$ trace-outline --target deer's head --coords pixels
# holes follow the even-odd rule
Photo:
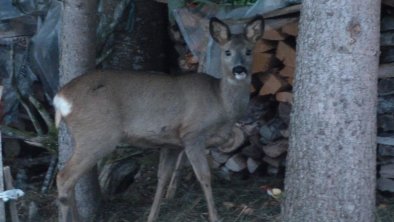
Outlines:
[[[232,34],[228,25],[215,17],[210,20],[209,26],[210,34],[216,43],[220,44],[222,61],[222,78],[226,78],[233,82],[237,82],[241,81],[244,82],[250,80],[250,70],[252,59],[252,51],[256,42],[262,37],[264,30],[264,20],[262,16],[256,16],[255,18],[248,22],[244,28],[243,33],[237,34]]]

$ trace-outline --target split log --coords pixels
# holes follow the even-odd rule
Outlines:
[[[394,0],[382,0],[382,3],[389,6],[394,7]]]
[[[281,163],[280,159],[276,159],[266,156],[263,159],[263,161],[269,164],[269,165],[278,169],[280,166],[280,161]]]
[[[291,78],[294,78],[295,68],[291,66],[286,66],[280,70],[279,73],[280,76]]]
[[[288,127],[290,123],[290,115],[292,107],[293,106],[289,103],[285,103],[281,102],[278,106],[278,111],[279,117]]]
[[[394,115],[391,113],[386,114],[378,115],[378,119],[377,120],[378,124],[377,124],[379,129],[383,130],[385,132],[390,131],[394,131]]]
[[[256,173],[256,171],[261,164],[261,162],[252,158],[249,157],[247,160],[247,168],[249,172],[249,173],[253,174],[255,171]]]
[[[276,48],[277,44],[275,41],[271,41],[262,39],[256,43],[254,50],[255,53],[262,53],[267,52]]]
[[[262,38],[266,40],[270,40],[279,41],[283,40],[288,36],[280,31],[279,31],[284,25],[298,21],[298,17],[294,17],[292,18],[272,19],[266,19],[265,22],[265,30]]]
[[[394,62],[390,63],[382,64],[379,66],[378,78],[393,78],[394,76]]]
[[[381,33],[380,38],[380,46],[394,46],[394,32],[383,32],[385,33]]]
[[[382,137],[378,136],[377,139],[377,143],[380,144],[385,145],[394,146],[394,136],[388,137]]]
[[[380,169],[379,173],[382,178],[387,178],[394,179],[394,164],[390,164],[386,165],[382,165]]]
[[[289,23],[285,25],[281,28],[281,32],[291,36],[295,36],[294,37],[298,36],[298,21],[294,21],[296,22]]]
[[[288,129],[283,129],[285,130],[280,130],[280,135],[281,133],[282,137],[287,138],[289,138],[289,134],[290,136],[289,131]]]
[[[393,63],[394,61],[394,47],[383,47],[381,48],[380,63]]]
[[[380,96],[378,99],[378,105],[377,110],[378,114],[392,113],[394,109],[394,95],[390,95],[388,96]]]
[[[247,168],[246,159],[239,153],[234,155],[228,159],[225,165],[228,169],[234,172],[239,172]]]
[[[394,192],[394,180],[385,178],[379,178],[377,181],[377,188],[382,191],[385,191]]]
[[[239,148],[245,141],[245,136],[242,130],[236,125],[235,125],[232,130],[232,137],[224,144],[218,147],[221,152],[228,153],[232,152]]]
[[[260,142],[263,144],[268,144],[275,140],[276,140],[282,137],[280,130],[287,129],[287,128],[286,124],[282,120],[278,118],[274,118],[269,122],[261,127],[259,133],[261,137],[260,138]]]
[[[384,16],[381,21],[381,32],[394,30],[394,17],[390,15],[386,15],[388,16]]]
[[[283,89],[289,85],[278,75],[272,74],[265,74],[261,79],[261,80],[264,84],[261,88],[259,92],[259,95],[262,96],[273,94],[273,95],[277,93],[279,91]]]
[[[212,148],[210,151],[210,153],[213,159],[214,160],[220,164],[224,164],[230,157],[230,155],[226,153],[221,152],[218,148]]]
[[[275,95],[275,99],[279,102],[287,103],[292,104],[293,100],[293,96],[291,92],[279,92]]]
[[[265,30],[262,38],[266,40],[268,40],[281,41],[285,39],[287,35],[286,35],[282,33],[278,30],[268,25],[266,25],[265,28]]]
[[[282,61],[285,66],[295,67],[296,57],[296,53],[295,49],[288,44],[282,41],[278,43],[278,46],[276,52],[276,57],[281,61]]]
[[[394,78],[384,78],[386,79],[381,79],[378,84],[378,95],[381,96],[394,95]]]
[[[99,181],[101,188],[102,192],[106,195],[111,196],[126,190],[130,184],[134,181],[134,175],[139,171],[139,165],[134,161],[130,158],[127,158],[119,160],[106,164],[101,171],[99,177]]]
[[[271,175],[275,176],[279,174],[279,169],[280,168],[269,165],[267,168],[267,172],[270,176]]]
[[[252,68],[251,69],[252,73],[258,73],[267,71],[272,68],[275,61],[276,60],[275,55],[274,55],[270,53],[254,53],[253,58]]]
[[[285,153],[286,152],[287,152],[289,144],[288,145],[288,140],[282,140],[263,146],[263,150],[266,155],[271,158],[276,158]]]
[[[252,144],[245,147],[243,147],[242,151],[241,149],[241,153],[245,156],[250,158],[259,159],[262,157],[262,149],[259,149],[261,148],[256,146]]]

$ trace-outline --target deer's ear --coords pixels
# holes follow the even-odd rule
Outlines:
[[[258,40],[263,36],[264,30],[264,26],[265,26],[264,22],[264,18],[260,15],[258,15],[249,22],[247,24],[245,28],[245,36],[248,40],[252,42],[256,42]]]
[[[224,23],[222,21],[215,17],[214,17],[210,19],[209,26],[210,34],[215,41],[221,45],[222,45],[229,41],[231,37],[231,33],[229,27]]]

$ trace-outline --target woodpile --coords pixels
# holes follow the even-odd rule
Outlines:
[[[298,29],[298,5],[265,14],[267,27],[263,38],[255,49],[252,69],[254,82],[251,91],[252,99],[248,115],[238,124],[245,134],[245,143],[233,151],[225,153],[218,153],[218,151],[211,151],[212,159],[217,162],[214,166],[221,167],[224,172],[232,172],[247,171],[254,174],[259,168],[273,175],[283,172],[288,145],[290,113],[293,99],[292,90],[296,60],[295,46]],[[378,154],[378,190],[394,192],[394,45],[392,41],[394,34],[394,1],[387,1],[383,4],[393,3],[393,7],[383,7],[381,47],[382,48],[381,63],[379,70],[378,101],[378,138],[377,142]]]
[[[381,1],[387,7],[382,7],[381,34],[381,42],[380,40],[382,54],[380,60],[382,63],[379,70],[378,95],[378,117],[377,115],[378,135],[377,143],[378,145],[377,159],[378,167],[378,174],[377,189],[384,191],[394,192],[394,77],[394,43],[392,38],[394,35],[394,1],[392,0]]]

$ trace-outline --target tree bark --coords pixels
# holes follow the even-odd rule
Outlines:
[[[115,32],[114,39],[115,42],[111,56],[108,60],[104,61],[103,68],[107,69],[155,71],[168,72],[169,68],[169,59],[170,40],[168,34],[167,25],[167,5],[165,4],[159,3],[154,0],[133,0],[132,7],[134,10],[128,13],[134,13],[130,16],[133,16],[132,29],[129,33],[124,30],[118,30]]]
[[[285,183],[285,200],[283,205],[282,220],[295,222],[312,221],[348,221],[369,222],[374,221],[375,197],[375,171],[377,82],[379,51],[379,33],[380,1],[370,0],[351,1],[329,0],[303,0],[297,48],[297,63],[294,92],[294,104],[291,119],[291,132]]]
[[[95,41],[96,37],[97,5],[97,0],[63,0],[62,21],[59,42],[60,46],[60,86],[62,86],[74,78],[90,69],[95,68],[96,48]],[[81,178],[77,184],[75,193],[78,210],[82,221],[92,221],[98,209],[100,195],[97,177],[97,170],[95,169]],[[72,153],[74,145],[72,140],[64,123],[61,123],[59,131],[59,168],[63,167],[64,163],[68,160]]]

